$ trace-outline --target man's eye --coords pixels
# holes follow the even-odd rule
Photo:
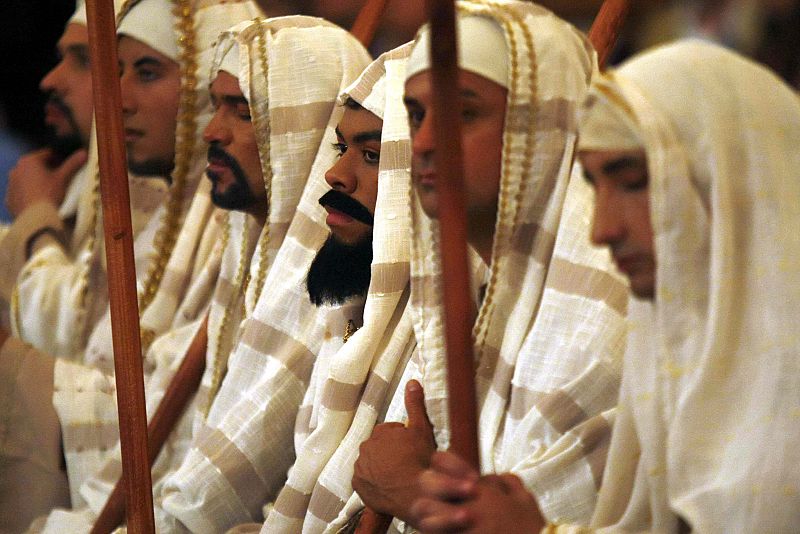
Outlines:
[[[373,150],[362,150],[363,157],[365,162],[372,165],[377,165],[380,161],[380,152]]]
[[[419,128],[421,124],[424,119],[425,115],[423,111],[410,109],[408,111],[408,117],[409,125],[411,129],[415,129]]]
[[[622,189],[629,192],[638,192],[643,191],[647,189],[649,184],[646,176],[642,178],[632,182],[627,182],[622,185]]]
[[[461,116],[464,121],[468,122],[477,118],[479,114],[477,110],[469,108],[464,108],[461,112]]]
[[[158,80],[161,77],[157,71],[149,69],[137,69],[137,76],[141,82],[150,82]]]
[[[77,65],[82,69],[86,69],[90,67],[90,59],[88,54],[80,53],[74,53],[73,57]]]
[[[337,157],[341,157],[346,152],[348,147],[345,143],[338,142],[336,143],[332,143],[332,147],[337,153]]]
[[[245,121],[250,122],[252,119],[249,107],[247,106],[240,106],[237,110],[237,114],[238,118]]]

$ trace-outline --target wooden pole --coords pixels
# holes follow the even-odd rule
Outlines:
[[[382,15],[389,0],[367,0],[356,19],[350,32],[366,47],[370,45],[379,26]]]
[[[602,71],[605,67],[609,57],[615,46],[630,9],[630,0],[605,0],[599,11],[591,28],[589,34],[589,39],[596,50],[598,55],[598,65]]]
[[[92,74],[94,108],[96,120],[106,256],[117,391],[121,449],[129,532],[137,534],[154,532],[150,467],[147,456],[147,430],[138,308],[127,170],[125,154],[117,53],[114,6],[112,0],[87,0],[87,16]]]
[[[190,400],[199,387],[205,367],[205,361],[208,338],[207,331],[208,316],[206,316],[190,345],[159,406],[148,426],[148,457],[150,464],[154,463],[171,432],[184,412]],[[124,521],[125,509],[122,483],[118,481],[93,527],[91,534],[110,534]]]
[[[460,127],[461,119],[460,98],[458,78],[459,74],[454,0],[426,0],[431,29],[431,71],[434,96],[432,106],[436,148],[434,156],[437,175],[438,211],[441,249],[443,297],[445,341],[447,356],[448,402],[450,437],[450,449],[479,470],[478,433],[472,331],[475,316],[470,287],[470,273],[467,246],[467,220],[466,216]]]

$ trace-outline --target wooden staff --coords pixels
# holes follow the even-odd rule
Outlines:
[[[148,426],[148,457],[150,464],[154,463],[172,430],[184,412],[190,400],[199,387],[204,372],[208,337],[207,331],[208,316],[206,316],[191,343],[181,364],[172,380]],[[118,481],[93,527],[91,534],[107,534],[114,531],[124,520],[125,508],[121,481]]]
[[[360,11],[350,31],[365,47],[368,47],[372,42],[380,23],[381,17],[385,9],[388,0],[368,0]]]
[[[605,67],[608,59],[615,46],[630,9],[630,0],[605,0],[599,11],[591,28],[588,36],[590,41],[596,50],[598,55],[598,65],[602,71]]]
[[[127,170],[124,143],[116,39],[114,6],[112,0],[87,0],[87,17],[92,74],[94,108],[96,120],[107,270],[118,405],[123,474],[125,485],[129,530],[133,533],[153,533],[154,529],[150,468],[147,455],[147,430],[138,308]]]

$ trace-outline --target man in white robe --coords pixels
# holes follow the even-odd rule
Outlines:
[[[799,225],[800,103],[793,91],[769,71],[719,46],[689,40],[648,51],[594,81],[581,122],[579,155],[596,197],[592,240],[610,248],[619,269],[631,280],[630,323],[618,415],[602,487],[591,527],[549,525],[547,532],[721,532],[796,532],[800,526],[800,465],[798,461],[800,381],[797,359],[800,348],[794,313],[800,301],[800,238],[795,230]],[[416,505],[425,532],[537,532],[536,501],[504,475],[502,481],[484,481],[451,455],[441,455],[422,480],[427,498]]]
[[[540,499],[547,518],[588,523],[596,502],[616,403],[624,328],[626,287],[614,273],[606,252],[592,247],[587,236],[591,192],[572,163],[575,153],[577,107],[584,97],[595,65],[593,52],[580,32],[539,6],[524,2],[481,3],[459,1],[459,79],[468,242],[486,268],[484,277],[473,280],[473,288],[481,288],[474,330],[481,470],[488,473],[514,471]],[[420,492],[415,479],[428,465],[434,449],[449,447],[448,401],[440,297],[443,277],[438,249],[436,146],[432,126],[433,89],[428,55],[431,33],[426,27],[418,38],[407,68],[404,99],[411,131],[414,226],[411,266],[411,300],[421,375],[405,389],[408,425],[389,424],[376,426],[371,438],[361,445],[352,484],[367,507],[416,525],[410,506]]]

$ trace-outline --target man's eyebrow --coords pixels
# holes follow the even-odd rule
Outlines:
[[[407,97],[407,96],[403,98],[403,100],[404,104],[408,107],[409,106],[421,107],[421,106],[417,100],[412,97]]]
[[[592,174],[584,167],[582,167],[583,175],[584,179],[590,184],[594,185],[594,178]]]
[[[157,66],[159,67],[163,65],[163,62],[154,57],[148,56],[140,58],[133,63],[133,67],[152,66]]]
[[[236,106],[240,104],[244,104],[249,106],[249,102],[247,100],[244,96],[232,95],[226,95],[217,95],[216,97],[217,101],[233,106]]]
[[[88,52],[89,50],[88,45],[80,44],[71,44],[63,48],[63,54],[71,53],[83,56],[88,56]]]
[[[480,99],[480,95],[478,93],[471,89],[464,88],[459,91],[460,96],[464,98],[471,99]]]
[[[353,136],[353,143],[360,144],[369,141],[380,141],[382,136],[382,130],[372,130],[374,131],[359,132]]]
[[[340,130],[338,126],[336,126],[335,129],[335,133],[337,137],[337,139],[342,140],[344,139],[344,137]]]
[[[641,169],[644,167],[644,163],[641,158],[630,156],[624,156],[605,163],[602,168],[602,169],[605,174],[615,174],[626,170],[635,169]]]

